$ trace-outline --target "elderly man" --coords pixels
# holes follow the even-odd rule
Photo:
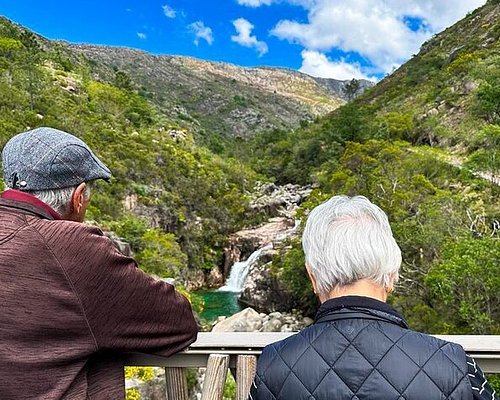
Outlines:
[[[0,288],[0,399],[124,399],[123,352],[141,352],[168,356],[186,347],[196,339],[197,328],[189,302],[170,285],[152,278],[138,269],[134,260],[121,254],[98,228],[82,224],[90,198],[93,180],[110,178],[110,171],[81,140],[65,132],[49,128],[38,128],[15,136],[5,145],[2,155],[3,178],[7,189],[0,198]]]
[[[284,340],[266,347],[258,361],[257,374],[251,391],[250,400],[292,400],[296,399],[321,400],[345,399],[372,400],[407,399],[412,400],[473,399],[498,399],[476,364],[459,345],[447,342],[410,330],[402,316],[385,302],[397,279],[401,261],[401,252],[393,237],[387,217],[383,211],[363,197],[336,196],[317,207],[310,214],[302,238],[307,270],[315,292],[322,303],[317,314],[315,324]]]

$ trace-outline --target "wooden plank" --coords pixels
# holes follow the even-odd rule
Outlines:
[[[203,384],[201,400],[222,400],[223,397],[224,387],[226,381],[229,363],[229,355],[219,354],[213,354],[209,356],[205,377]]]
[[[167,400],[188,400],[188,390],[186,376],[186,372],[184,368],[173,367],[165,368],[166,380],[166,388]]]
[[[168,358],[137,353],[131,353],[127,355],[125,365],[130,366],[148,366],[169,367],[190,368],[203,367],[207,366],[209,354],[193,354],[189,353],[178,353]],[[500,373],[500,353],[477,353],[469,352],[470,355],[477,361],[483,372],[492,373]],[[236,367],[236,354],[231,354],[229,365],[232,369]],[[253,355],[258,356],[261,351],[256,351],[248,355]]]
[[[483,354],[479,355],[475,354],[470,354],[474,359],[484,373],[500,373],[500,355],[491,356],[489,355],[484,356]]]
[[[236,400],[247,400],[250,390],[254,376],[255,376],[257,359],[256,356],[250,355],[238,355],[237,358],[236,377],[237,391],[236,396]]]
[[[283,339],[295,333],[265,332],[261,332],[257,333],[253,332],[220,332],[216,333],[208,332],[199,332],[197,341],[190,345],[189,349],[206,348],[217,348],[221,350],[235,348],[262,348],[269,344]]]
[[[500,352],[500,335],[432,335],[443,340],[460,344],[467,352]]]
[[[262,348],[269,344],[286,338],[296,333],[266,332],[222,332],[218,333],[206,332],[200,332],[198,335],[198,340],[189,347],[189,350],[194,350],[202,348],[217,348],[221,350],[236,348],[245,348],[249,349]],[[434,335],[435,337],[462,345],[468,351],[473,351],[500,352],[500,335]]]
[[[229,364],[231,368],[236,368],[236,355],[254,355],[258,356],[266,345],[290,336],[293,333],[199,333],[198,340],[187,349],[168,358],[136,353],[127,355],[126,365],[176,367],[198,367],[207,366],[209,354],[226,354],[231,356]],[[436,337],[462,345],[466,351],[473,356],[485,372],[496,372],[500,367],[500,335],[449,335]]]

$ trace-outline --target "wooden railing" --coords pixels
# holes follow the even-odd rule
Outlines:
[[[237,400],[246,400],[249,392],[255,371],[257,357],[266,345],[285,338],[294,333],[200,333],[197,341],[186,350],[167,358],[143,354],[129,354],[126,364],[130,366],[152,366],[165,367],[166,375],[166,400],[188,400],[188,395],[185,368],[192,367],[207,367],[206,371],[201,400],[222,400],[223,390],[229,368],[235,377],[237,388]],[[436,337],[462,345],[466,351],[476,360],[485,373],[500,373],[500,335],[494,336],[455,335],[447,336],[437,336]]]

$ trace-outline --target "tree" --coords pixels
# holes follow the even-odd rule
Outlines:
[[[35,107],[35,95],[38,90],[37,84],[40,80],[40,72],[38,69],[38,64],[43,60],[43,52],[38,42],[36,37],[32,32],[24,31],[20,36],[20,40],[25,48],[25,53],[23,57],[24,62],[23,67],[27,72],[28,82],[28,90],[30,97],[30,107],[33,111]]]
[[[128,90],[132,90],[133,87],[131,77],[130,79],[129,75],[122,71],[117,71],[115,74],[113,85],[121,89]]]
[[[500,184],[500,125],[487,125],[480,131],[475,144],[479,149],[471,154],[467,161],[466,165],[489,175],[489,179],[496,184]]]
[[[361,87],[360,82],[359,80],[353,78],[350,82],[346,83],[342,89],[342,91],[347,98],[348,102],[354,99],[357,95]]]
[[[500,77],[499,77],[481,85],[477,91],[476,98],[475,111],[476,115],[484,119],[489,123],[496,124],[500,123]]]

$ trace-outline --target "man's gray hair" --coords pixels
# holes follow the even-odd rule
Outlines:
[[[70,211],[70,206],[72,194],[79,185],[57,189],[42,190],[36,191],[30,191],[26,192],[37,198],[43,202],[48,205],[63,217],[68,215]],[[92,187],[92,182],[86,182],[86,188],[84,194],[85,199],[89,199],[91,195]]]
[[[362,196],[351,197],[345,196],[335,196],[312,210],[309,216],[303,233],[302,242],[306,260],[316,281],[319,292],[326,295],[336,288],[351,284],[361,279],[369,279],[383,287],[389,288],[392,275],[397,282],[399,269],[402,261],[400,248],[393,237],[387,216],[381,209]]]

